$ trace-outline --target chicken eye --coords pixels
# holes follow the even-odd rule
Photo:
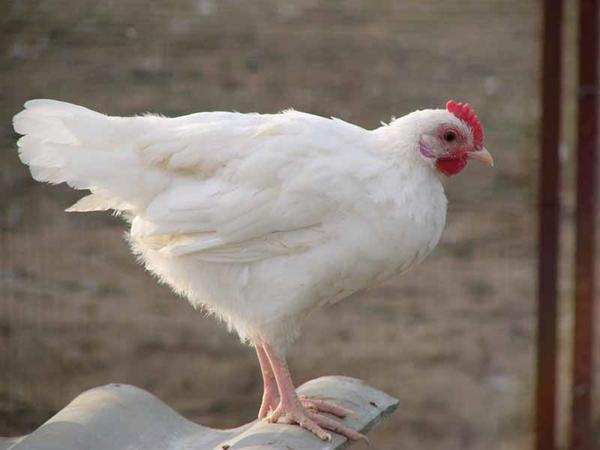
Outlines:
[[[456,139],[456,133],[453,131],[446,131],[443,136],[444,140],[447,142],[454,142]]]

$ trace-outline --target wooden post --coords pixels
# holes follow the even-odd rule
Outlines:
[[[559,200],[560,180],[560,170],[559,151],[561,120],[561,92],[562,76],[561,72],[563,5],[562,0],[544,0],[543,37],[542,86],[542,124],[541,157],[539,176],[538,246],[538,266],[537,363],[535,409],[535,450],[556,450],[556,383],[557,339],[557,292],[559,241],[559,222],[560,204]]]
[[[579,70],[578,95],[577,172],[576,248],[575,263],[575,314],[573,348],[573,371],[570,450],[592,450],[593,446],[592,412],[593,382],[594,314],[596,206],[598,135],[598,37],[599,6],[597,0],[579,0],[579,33],[578,46]]]

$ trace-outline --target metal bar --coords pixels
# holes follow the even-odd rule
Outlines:
[[[577,188],[575,276],[575,313],[573,349],[573,374],[570,449],[574,450],[592,450],[593,445],[592,412],[594,317],[596,188],[597,184],[598,124],[598,41],[599,4],[597,0],[579,0],[579,37],[578,41],[579,75],[578,106],[577,163]]]
[[[557,356],[557,295],[559,240],[560,186],[560,170],[559,151],[561,120],[561,93],[562,73],[561,66],[562,44],[563,0],[544,0],[543,17],[542,104],[541,157],[539,173],[538,247],[538,284],[537,361],[535,411],[535,450],[556,450],[556,378]]]

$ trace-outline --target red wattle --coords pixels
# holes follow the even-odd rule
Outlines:
[[[465,167],[467,163],[467,159],[462,157],[458,158],[441,158],[436,161],[436,168],[442,173],[447,176],[455,175],[461,172]]]

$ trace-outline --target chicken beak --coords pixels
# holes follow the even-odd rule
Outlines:
[[[485,148],[481,148],[483,149],[476,151],[467,153],[467,157],[470,159],[474,159],[484,163],[485,164],[493,168],[494,164],[494,163],[492,155]]]

